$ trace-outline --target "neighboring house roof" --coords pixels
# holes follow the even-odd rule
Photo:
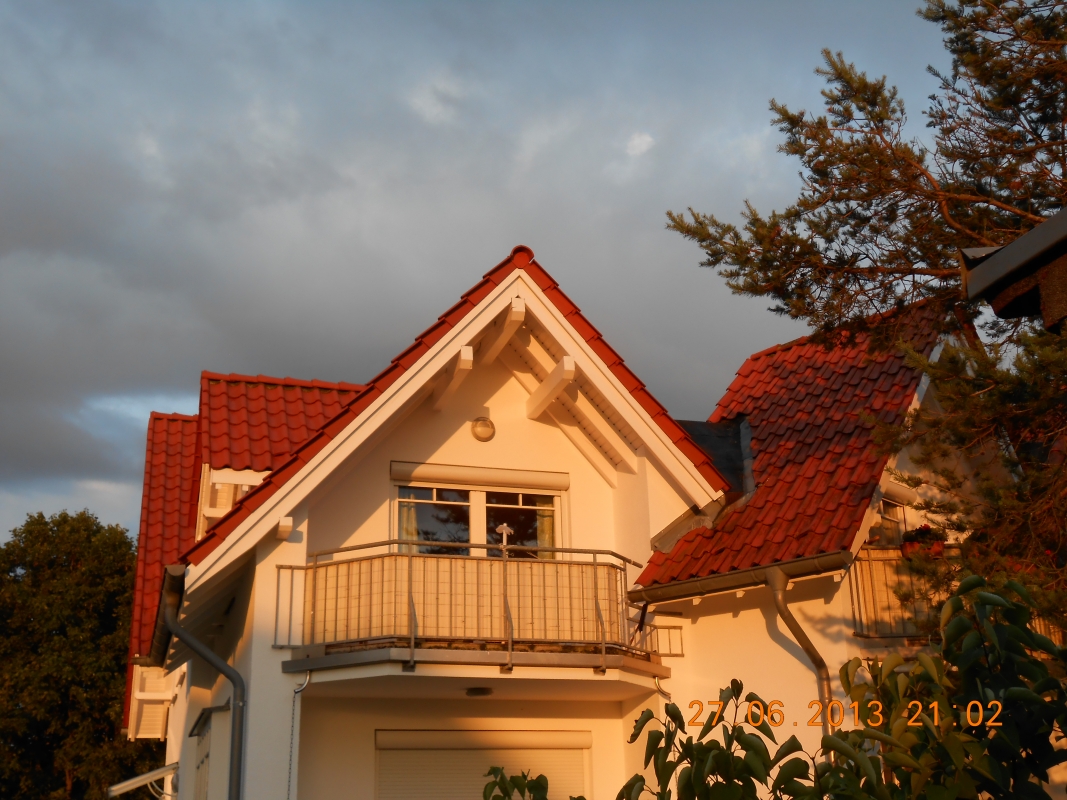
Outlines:
[[[146,655],[151,645],[165,566],[173,563],[194,541],[197,503],[201,467],[197,417],[178,414],[163,414],[152,412],[148,425],[142,506],[137,547],[137,562],[131,623],[130,668],[132,673],[132,658]],[[128,714],[131,682],[127,676],[126,714]]]
[[[708,421],[714,425],[746,417],[752,430],[753,476],[757,486],[751,495],[723,513],[710,528],[702,526],[682,536],[667,553],[655,551],[637,581],[644,588],[850,549],[858,532],[889,457],[879,453],[873,439],[873,425],[865,416],[888,422],[901,421],[919,388],[922,373],[907,366],[902,352],[873,350],[868,335],[860,334],[853,343],[828,349],[807,337],[757,353],[745,362]],[[911,317],[900,333],[919,351],[929,354],[939,337],[932,315],[920,307],[909,310]]]
[[[262,376],[226,375],[204,372],[201,377],[202,459],[214,469],[270,471],[280,466],[296,448],[331,419],[365,387],[357,384],[310,381]]]
[[[674,444],[694,465],[703,478],[716,490],[728,489],[729,485],[716,469],[711,459],[655,399],[643,384],[542,267],[535,260],[531,249],[519,245],[508,257],[489,272],[432,326],[417,337],[414,343],[394,359],[386,369],[372,380],[348,402],[335,417],[327,422],[287,458],[282,461],[266,479],[240,500],[229,513],[212,526],[203,538],[182,557],[186,563],[199,564],[244,521],[355,420],[405,372],[410,368],[516,269],[523,269]]]
[[[1067,317],[1067,209],[1062,209],[1006,246],[959,250],[963,293],[969,299],[981,298],[989,302],[997,316],[1006,319],[1040,315],[1046,328],[1055,330]]]

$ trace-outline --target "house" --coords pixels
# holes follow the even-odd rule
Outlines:
[[[804,339],[752,355],[706,422],[674,420],[524,247],[518,247],[368,384],[351,384],[204,373],[197,416],[153,414],[149,424],[127,701],[128,736],[166,740],[167,765],[154,773],[177,798],[336,798],[476,797],[490,765],[547,774],[553,795],[608,800],[641,765],[642,746],[625,744],[635,715],[672,698],[695,724],[705,720],[719,689],[735,677],[782,707],[785,727],[814,749],[827,720],[812,713],[817,702],[838,721],[836,667],[850,658],[908,644],[915,631],[891,588],[908,574],[898,548],[915,494],[892,480],[886,468],[912,469],[906,455],[881,456],[873,444],[871,416],[895,420],[924,398],[925,384],[898,354],[873,351],[863,339],[829,351]],[[920,350],[936,355],[940,337],[920,309],[906,319],[906,334]]]
[[[1046,330],[1058,330],[1067,316],[1067,209],[1062,209],[1006,246],[962,249],[958,253],[961,269],[961,281],[964,298],[987,300],[997,316],[1005,320],[1023,317],[1040,317]]]

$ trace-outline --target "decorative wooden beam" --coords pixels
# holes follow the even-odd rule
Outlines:
[[[566,409],[556,405],[548,409],[547,413],[556,423],[560,431],[564,434],[613,489],[617,484],[616,467],[608,458],[589,438]],[[531,394],[536,391],[540,384],[521,359],[513,345],[501,352],[501,359],[509,368],[518,382]]]
[[[281,518],[277,526],[276,533],[276,538],[280,540],[288,540],[293,530],[293,518],[290,516],[286,516]]]
[[[638,468],[637,457],[629,444],[585,395],[574,386],[566,392],[564,403],[569,405],[571,412],[579,422],[583,422],[595,430],[602,440],[608,455],[623,472],[636,473]],[[527,345],[526,351],[542,370],[549,370],[553,362],[552,357],[537,340],[531,337]]]
[[[482,357],[482,363],[491,364],[497,357],[523,323],[526,309],[524,299],[517,297],[512,299],[511,305],[506,314],[496,336],[488,346]]]
[[[526,409],[528,419],[537,419],[548,407],[567,387],[574,379],[576,370],[574,360],[571,356],[565,355],[528,399]]]
[[[440,412],[457,390],[466,377],[472,372],[474,358],[472,346],[466,345],[461,348],[458,357],[446,371],[434,392],[433,401],[433,409]]]

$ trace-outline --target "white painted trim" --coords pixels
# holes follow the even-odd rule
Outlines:
[[[575,377],[575,368],[574,359],[565,354],[539,386],[527,400],[526,411],[528,419],[536,419],[557,399],[567,386],[571,384]]]
[[[390,478],[395,481],[415,481],[433,483],[448,483],[494,487],[541,489],[564,491],[570,488],[570,477],[568,473],[438,464],[391,461],[390,466]]]
[[[530,749],[592,749],[592,733],[587,731],[543,730],[539,731],[493,730],[375,730],[375,745],[377,750],[413,750]]]
[[[259,472],[251,470],[237,470],[226,468],[217,470],[212,469],[210,473],[210,483],[217,483],[254,486],[260,484],[270,473],[270,471],[263,472]]]

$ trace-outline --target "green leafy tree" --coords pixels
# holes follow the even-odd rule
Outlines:
[[[1042,330],[1037,319],[984,322],[985,346],[972,334],[981,306],[962,298],[957,248],[1006,245],[1067,204],[1067,3],[1063,0],[928,0],[919,15],[940,27],[953,65],[945,75],[930,68],[940,83],[925,112],[929,136],[910,137],[904,101],[885,78],[870,78],[839,53],[823,52],[823,112],[814,114],[772,101],[773,123],[785,137],[779,151],[800,160],[802,187],[796,203],[766,216],[746,202],[741,227],[689,208],[689,214],[668,212],[668,227],[699,244],[706,256],[701,265],[715,269],[735,293],[770,298],[773,311],[806,321],[827,345],[868,334],[882,347],[902,346],[902,307],[922,301],[947,331],[958,334],[936,365],[911,352],[912,363],[928,373],[941,408],[923,408],[910,415],[902,430],[882,432],[887,449],[915,444],[941,499],[923,509],[943,516],[940,526],[973,532],[965,556],[969,569],[1001,582],[1025,565],[1025,577],[1043,611],[1067,626],[1067,471],[1062,460],[1067,438],[1067,339],[1063,333]],[[975,483],[965,487],[960,464],[977,471]]]
[[[1035,603],[1024,586],[1011,580],[1003,591],[992,591],[983,578],[971,575],[961,583],[940,614],[940,654],[920,653],[913,662],[893,653],[882,661],[853,659],[839,670],[846,701],[863,725],[824,736],[817,754],[805,753],[795,736],[778,745],[773,728],[784,721],[784,710],[771,706],[736,680],[720,692],[722,710],[712,714],[699,732],[692,736],[678,707],[667,703],[663,720],[647,708],[637,720],[629,742],[636,742],[650,723],[658,723],[645,735],[645,774],[636,774],[620,789],[616,800],[639,800],[645,794],[664,800],[755,800],[759,798],[853,798],[877,800],[969,800],[980,797],[1048,799],[1049,769],[1067,760],[1067,750],[1053,747],[1067,732],[1067,691],[1062,683],[1067,651],[1030,628]]]
[[[15,798],[105,798],[107,786],[161,765],[160,743],[130,742],[120,737],[135,562],[134,546],[122,526],[104,525],[86,510],[76,514],[30,515],[0,550],[0,795]]]

